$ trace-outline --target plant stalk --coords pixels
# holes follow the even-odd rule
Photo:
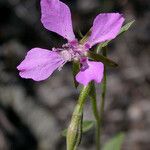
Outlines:
[[[99,134],[100,138],[100,146],[101,144],[101,140],[102,130],[103,116],[105,104],[106,90],[107,81],[106,72],[106,66],[104,66],[104,74],[102,86],[101,103],[100,101],[100,116],[99,114],[100,118],[100,130]],[[106,58],[107,54],[107,50],[105,47],[102,51],[103,54]]]
[[[69,127],[68,127],[66,140],[67,144],[67,150],[76,150],[81,140],[82,132],[82,127],[83,111],[83,107],[86,99],[90,91],[90,84],[88,85],[83,87],[79,96],[79,98],[74,110],[71,120]]]
[[[93,113],[96,121],[95,135],[96,145],[96,150],[100,150],[100,121],[99,112],[97,106],[96,93],[95,84],[93,83],[92,82],[90,94],[89,95],[91,100]]]

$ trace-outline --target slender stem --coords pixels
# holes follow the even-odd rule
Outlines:
[[[94,83],[92,83],[91,88],[90,94],[89,94],[92,104],[92,108],[93,112],[96,122],[95,134],[96,142],[96,150],[100,150],[100,121],[99,112],[97,107],[96,92]]]
[[[83,87],[79,96],[79,98],[74,110],[71,120],[71,122],[68,128],[67,132],[67,136],[66,140],[67,144],[67,150],[76,150],[81,140],[82,132],[82,122],[83,116],[82,118],[83,112],[83,107],[86,99],[90,91],[90,84],[88,85]]]
[[[96,122],[96,130],[95,128],[96,134],[96,150],[100,150],[101,148],[101,137],[102,125],[102,121],[104,109],[105,103],[106,87],[106,68],[104,65],[104,76],[102,86],[102,93],[100,105],[100,114],[97,107],[96,94],[95,88],[94,84],[92,84],[91,93],[90,91],[90,96],[92,103],[93,112]],[[106,49],[107,48],[103,49],[102,53],[104,54],[102,55],[106,57]],[[96,53],[99,53],[101,49],[99,48],[98,47]]]
[[[102,92],[100,106],[100,134],[99,132],[101,138],[102,131],[102,126],[103,116],[105,103],[106,89],[107,80],[106,75],[106,68],[104,65],[104,74],[102,86]],[[105,47],[103,50],[104,51],[102,51],[104,56],[107,56],[107,51]],[[101,139],[100,140],[100,145],[101,143]]]
[[[79,96],[78,103],[76,104],[79,104],[82,109],[83,107],[83,106],[88,95],[90,91],[91,84],[88,84],[86,87],[85,85],[81,91],[80,95]]]
[[[96,123],[96,131],[95,129],[96,133],[96,150],[100,150],[100,122],[98,120]]]

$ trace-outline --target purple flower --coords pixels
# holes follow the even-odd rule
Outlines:
[[[61,69],[65,63],[70,61],[79,60],[82,66],[79,72],[76,76],[76,80],[83,85],[87,85],[90,81],[94,80],[95,82],[100,83],[102,79],[103,75],[104,66],[101,62],[91,61],[85,56],[86,51],[87,51],[93,46],[99,43],[109,40],[114,39],[117,35],[124,21],[124,19],[121,14],[117,13],[103,13],[98,15],[95,19],[93,25],[91,29],[91,34],[87,40],[84,44],[80,44],[75,37],[73,30],[70,10],[67,5],[62,2],[58,0],[41,0],[41,10],[42,14],[41,21],[45,28],[51,31],[55,32],[63,37],[68,40],[68,43],[63,45],[61,48],[53,48],[52,51],[40,48],[34,48],[30,50],[27,54],[25,58],[17,68],[20,72],[20,76],[23,78],[32,79],[36,81],[46,80],[56,69]]]

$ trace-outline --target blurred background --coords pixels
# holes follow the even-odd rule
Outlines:
[[[73,86],[73,81],[70,64],[65,65],[62,71],[56,71],[51,78],[42,82],[35,82],[31,80],[20,79],[16,67],[25,56],[26,52],[34,47],[49,48],[60,46],[67,41],[54,33],[50,32],[43,27],[40,21],[40,0],[0,0],[0,150],[65,150],[65,139],[60,134],[63,129],[67,127],[78,96],[78,93]],[[124,34],[113,41],[109,46],[108,56],[120,64],[117,69],[108,68],[108,80],[106,105],[104,118],[102,142],[104,143],[109,139],[121,131],[125,132],[126,136],[122,150],[150,150],[150,62],[150,0],[69,0],[61,0],[71,7],[74,29],[77,37],[79,37],[77,32],[79,28],[84,35],[91,27],[94,17],[101,12],[120,12],[124,14],[127,22],[135,19],[136,21],[129,31]],[[80,147],[81,150],[94,150],[94,130],[92,129],[84,135]],[[93,117],[89,100],[87,101],[84,114],[84,119],[91,120]],[[98,88],[98,100],[100,100],[100,86]]]

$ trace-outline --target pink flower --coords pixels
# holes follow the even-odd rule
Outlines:
[[[124,19],[121,14],[117,13],[103,13],[98,15],[95,19],[92,28],[92,32],[91,34],[85,43],[81,45],[75,37],[73,30],[70,10],[68,6],[62,2],[58,0],[41,0],[41,10],[42,14],[41,21],[46,29],[55,32],[63,37],[68,40],[68,43],[63,45],[62,48],[53,48],[52,51],[40,48],[34,48],[30,50],[27,54],[25,58],[17,68],[20,72],[20,76],[23,78],[32,79],[36,81],[46,80],[56,69],[61,69],[63,65],[67,62],[75,60],[79,60],[82,66],[79,72],[76,76],[76,80],[83,85],[87,85],[90,81],[94,80],[95,82],[100,83],[103,77],[104,66],[101,62],[91,61],[85,56],[85,52],[89,50],[93,46],[97,44],[105,41],[110,40],[115,38],[119,32],[124,21]]]

